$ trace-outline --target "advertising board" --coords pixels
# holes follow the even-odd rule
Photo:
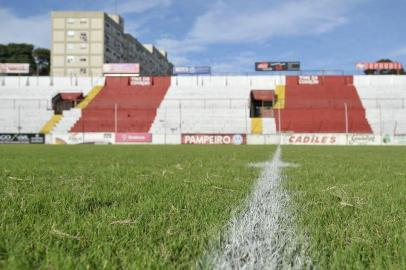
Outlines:
[[[258,71],[300,71],[300,62],[296,61],[294,62],[256,62],[255,65],[255,70]]]
[[[317,76],[299,76],[299,81],[297,82],[301,85],[314,85],[319,84],[319,77]]]
[[[153,81],[151,77],[131,77],[130,81],[130,85],[133,86],[149,86],[153,85]]]
[[[375,145],[380,144],[380,141],[378,137],[372,134],[352,134],[348,135],[348,145]]]
[[[45,135],[43,134],[20,134],[6,133],[2,133],[4,134],[0,134],[0,144],[44,144],[45,142]]]
[[[116,143],[151,143],[152,141],[152,134],[148,133],[116,133]]]
[[[110,144],[114,143],[114,133],[88,133],[86,132],[82,133],[78,132],[80,133],[72,133],[54,134],[52,140],[51,140],[53,144],[106,144]]]
[[[182,144],[227,144],[240,145],[245,144],[247,143],[246,134],[182,134],[182,139],[181,137]]]
[[[339,135],[335,134],[284,134],[282,140],[283,138],[283,144],[304,145],[336,145],[340,144],[344,145],[345,143],[345,135],[344,135],[340,137]]]
[[[209,66],[201,66],[191,67],[187,67],[183,66],[185,67],[174,67],[173,73],[176,75],[210,75],[211,73],[211,67]]]
[[[30,64],[9,63],[3,63],[5,64],[0,63],[0,74],[29,74],[30,68]]]
[[[117,64],[104,64],[103,67],[103,73],[106,74],[139,74],[140,72],[140,65],[136,63],[119,63]]]
[[[397,62],[374,62],[370,63],[357,63],[356,66],[357,69],[368,70],[401,70],[403,69],[403,65],[401,63]]]

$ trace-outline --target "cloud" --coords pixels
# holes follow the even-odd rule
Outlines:
[[[9,9],[0,8],[0,19],[7,24],[0,27],[0,43],[31,43],[38,47],[50,48],[51,26],[49,14],[43,15],[32,16],[26,17],[20,17],[16,15]]]
[[[158,47],[161,47],[166,49],[167,50],[176,51],[180,51],[184,53],[189,53],[200,52],[206,49],[205,48],[205,47],[196,43],[192,42],[189,40],[179,40],[168,38],[162,38],[164,39],[159,39],[157,43]]]
[[[117,13],[121,14],[142,13],[150,10],[156,8],[168,7],[172,4],[172,0],[129,0],[125,1],[119,1],[116,6],[114,1],[109,1],[108,4],[105,9],[106,10],[110,12],[115,12],[115,11],[117,7]]]
[[[240,0],[230,1],[225,1],[219,0],[209,8],[206,13],[198,17],[189,32],[182,39],[172,39],[168,38],[157,40],[157,43],[177,58],[186,58],[187,55],[194,52],[201,51],[212,45],[225,44],[230,45],[243,44],[264,43],[276,38],[306,36],[320,35],[331,31],[349,22],[348,15],[348,11],[355,5],[365,0],[320,0],[316,1],[312,0],[304,0],[264,1],[260,3],[253,1],[248,2]]]
[[[335,28],[344,24],[348,21],[342,14],[345,9],[343,5],[349,1],[323,0],[316,1],[312,0],[297,1],[289,0],[277,5],[273,4],[259,5],[247,11],[244,4],[231,5],[222,1],[217,2],[212,9],[198,18],[192,30],[188,35],[189,39],[206,44],[219,43],[246,43],[258,41],[264,41],[279,36],[295,36],[321,34],[332,30]]]
[[[390,57],[395,57],[406,56],[406,46],[401,48],[400,48],[394,51],[390,54]]]
[[[243,72],[250,69],[253,69],[254,65],[255,59],[258,59],[258,55],[254,52],[250,51],[245,51],[237,54],[229,55],[222,59],[213,59],[212,64],[212,71],[218,73],[227,73],[231,71],[234,72]]]

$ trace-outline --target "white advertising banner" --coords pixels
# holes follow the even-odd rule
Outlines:
[[[340,133],[336,134],[314,134],[311,133],[307,134],[282,134],[282,144],[291,145],[352,145],[356,146],[365,145],[379,145],[383,144],[381,136],[372,134],[344,134]],[[392,142],[396,141],[392,137]]]
[[[348,137],[347,141],[348,145],[379,145],[381,144],[381,140],[380,136],[375,135],[371,134],[349,134]]]
[[[103,67],[103,73],[106,74],[139,74],[140,72],[140,65],[136,63],[118,63],[116,64],[104,64]]]
[[[281,140],[281,135],[277,134],[268,134],[266,135],[247,135],[247,144],[252,145],[272,145],[279,144]]]
[[[282,137],[282,144],[291,145],[345,145],[346,143],[346,135],[344,134],[314,134],[311,133],[307,134],[283,134]]]
[[[56,134],[52,134],[51,141],[52,144],[112,144],[115,142],[115,138],[114,133],[91,133],[85,132],[87,133],[72,133]]]
[[[131,77],[130,81],[130,85],[133,86],[149,86],[153,85],[153,82],[152,77]]]
[[[30,64],[9,63],[3,63],[5,64],[0,63],[0,74],[29,74],[30,68]]]
[[[319,77],[317,76],[300,76],[299,79],[299,84],[302,85],[314,85],[319,84]]]

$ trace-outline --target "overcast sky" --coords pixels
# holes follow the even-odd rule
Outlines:
[[[373,61],[382,58],[389,58],[406,63],[406,0],[247,0],[117,0],[117,4],[112,0],[73,0],[67,1],[45,0],[18,0],[12,1],[0,0],[0,43],[17,42],[26,42],[50,48],[50,10],[102,10],[108,12],[117,12],[124,17],[126,31],[138,38],[143,43],[154,43],[160,48],[167,50],[171,61],[176,65],[211,65],[216,72],[253,72],[255,61],[276,61],[289,60],[302,62],[302,69],[314,70],[325,69],[353,71],[356,61]]]

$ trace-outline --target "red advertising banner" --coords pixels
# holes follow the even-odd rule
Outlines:
[[[370,63],[357,63],[356,66],[357,69],[368,70],[399,70],[403,69],[403,65],[401,63],[397,62],[374,62]]]
[[[246,136],[245,134],[182,134],[182,144],[227,144],[240,145],[245,144],[247,143]]]
[[[152,134],[148,133],[116,133],[116,140],[115,138],[116,143],[151,143],[152,141]]]
[[[103,73],[108,74],[139,74],[140,70],[140,65],[135,63],[134,64],[130,63],[120,63],[118,64],[104,64],[103,67]]]

